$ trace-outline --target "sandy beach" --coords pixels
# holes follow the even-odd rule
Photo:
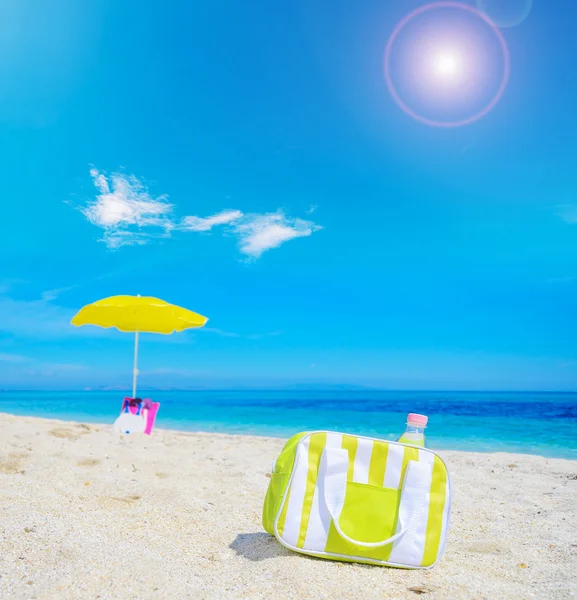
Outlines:
[[[109,425],[91,425],[0,414],[0,597],[29,599],[164,598],[368,599],[377,598],[478,599],[577,598],[577,462],[525,455],[442,452],[451,469],[454,491],[451,527],[446,554],[431,571],[414,571],[329,562],[289,552],[262,530],[261,511],[272,461],[285,442],[278,439],[155,430],[152,436],[117,436]]]

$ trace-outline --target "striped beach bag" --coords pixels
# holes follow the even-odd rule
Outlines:
[[[288,441],[274,464],[263,510],[263,527],[284,546],[298,552],[328,559],[405,568],[430,568],[436,563],[444,550],[450,514],[451,489],[448,471],[442,459],[429,449],[360,436],[318,431],[297,434]]]

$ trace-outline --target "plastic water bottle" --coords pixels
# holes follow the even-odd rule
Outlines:
[[[428,416],[413,413],[409,413],[407,420],[407,426],[405,431],[401,437],[397,441],[401,443],[411,444],[416,446],[425,447],[425,441],[424,430],[428,421]]]

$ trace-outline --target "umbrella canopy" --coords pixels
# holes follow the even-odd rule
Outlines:
[[[108,328],[114,327],[124,332],[142,332],[164,334],[169,334],[192,328],[202,327],[207,322],[207,318],[194,312],[153,297],[129,296],[112,296],[83,307],[73,318],[71,322],[74,326],[93,325]]]
[[[138,332],[166,334],[204,326],[208,319],[202,315],[153,297],[129,296],[112,296],[83,307],[72,319],[71,323],[76,326],[91,325],[107,328],[115,327],[121,331],[135,333],[134,373],[133,380],[133,398],[136,394],[138,346]]]

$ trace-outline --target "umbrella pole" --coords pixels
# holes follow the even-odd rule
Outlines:
[[[139,333],[137,330],[135,333],[134,362],[133,379],[132,398],[136,398],[137,379],[138,371],[137,367],[138,357],[138,347]]]

